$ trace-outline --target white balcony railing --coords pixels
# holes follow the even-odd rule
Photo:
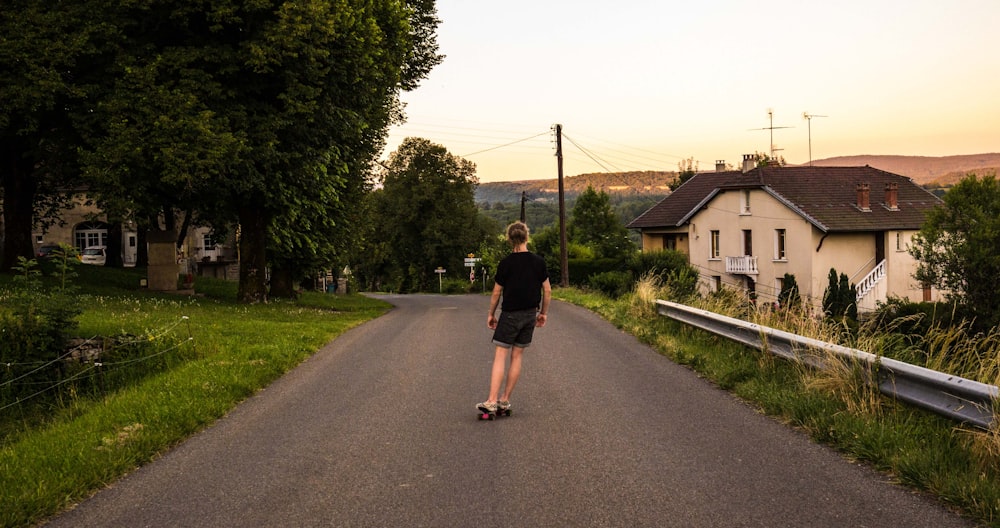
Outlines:
[[[742,275],[758,275],[758,271],[757,256],[744,255],[746,256],[726,256],[726,273]]]

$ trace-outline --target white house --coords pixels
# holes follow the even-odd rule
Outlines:
[[[858,312],[873,310],[878,302],[893,296],[914,301],[937,301],[940,293],[912,278],[917,263],[907,250],[911,237],[918,232],[928,211],[942,202],[908,178],[870,167],[754,167],[750,157],[745,157],[743,170],[698,173],[659,203],[627,225],[641,232],[643,250],[675,249],[688,254],[690,263],[700,271],[703,290],[709,291],[728,285],[743,288],[765,302],[776,299],[784,274],[794,275],[803,299],[816,307],[820,307],[831,267],[858,286]]]

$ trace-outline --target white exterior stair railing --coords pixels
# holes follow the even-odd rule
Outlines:
[[[885,279],[887,266],[886,264],[886,260],[883,259],[877,266],[856,285],[857,293],[856,301],[860,304],[866,295],[875,288],[875,286]]]

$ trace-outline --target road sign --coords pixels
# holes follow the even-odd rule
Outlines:
[[[479,258],[465,258],[464,261],[464,266],[467,267],[474,267],[477,263],[481,261],[481,259]]]

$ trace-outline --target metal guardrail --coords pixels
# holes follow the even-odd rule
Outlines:
[[[863,351],[825,342],[668,301],[656,300],[658,313],[664,316],[790,360],[822,368],[831,356],[867,365],[882,393],[950,418],[989,430],[999,409],[1000,391],[995,386],[882,357]]]

